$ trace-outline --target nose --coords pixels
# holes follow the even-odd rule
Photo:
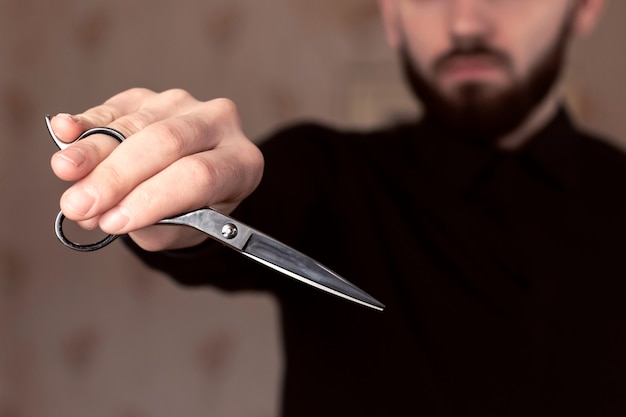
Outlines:
[[[449,14],[448,18],[450,35],[454,41],[458,44],[470,43],[475,40],[487,37],[490,33],[492,29],[491,23],[489,17],[489,6],[485,0],[449,0]]]

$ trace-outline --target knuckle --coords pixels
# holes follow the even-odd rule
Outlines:
[[[232,100],[225,98],[218,98],[210,101],[209,103],[218,116],[218,117],[233,118],[238,118],[238,110],[236,104]]]
[[[219,176],[219,172],[214,165],[210,164],[199,158],[190,157],[186,159],[187,171],[189,176],[188,180],[198,182],[200,187],[207,189],[211,189],[216,183]]]
[[[128,196],[126,206],[131,208],[135,208],[135,211],[140,210],[139,208],[144,207],[149,207],[156,202],[161,201],[164,193],[163,189],[160,187],[152,187],[143,185],[135,188]]]
[[[154,91],[147,88],[139,87],[134,87],[129,89],[122,93],[123,94],[127,95],[130,99],[134,101],[137,100],[141,100],[151,96],[154,96],[156,94]]]
[[[259,172],[263,170],[264,166],[264,158],[262,153],[258,147],[253,143],[247,140],[242,148],[242,154],[246,159],[246,164],[252,172]]]
[[[185,136],[181,130],[181,127],[173,123],[157,123],[149,126],[150,132],[149,132],[152,139],[153,145],[157,147],[165,155],[173,155],[178,157],[182,157],[186,154],[187,142]]]
[[[132,135],[140,131],[146,127],[150,122],[150,117],[144,111],[140,110],[129,116],[120,118],[116,120],[112,127],[121,132],[127,138]]]
[[[105,183],[101,190],[119,190],[124,187],[128,183],[127,178],[123,174],[116,166],[109,164],[101,164],[96,168],[100,171],[99,174],[99,178],[102,178]]]
[[[117,114],[112,106],[106,101],[103,105],[98,106],[91,109],[87,112],[83,114],[83,117],[89,120],[91,124],[95,126],[108,125],[109,123],[117,118]]]
[[[167,102],[174,103],[183,103],[188,101],[193,100],[193,96],[190,93],[183,89],[177,88],[173,88],[175,89],[170,89],[165,91],[160,94],[160,98]]]

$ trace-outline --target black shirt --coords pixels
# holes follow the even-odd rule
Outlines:
[[[155,254],[134,250],[152,266],[168,272],[179,282],[189,285],[210,284],[226,289],[262,289],[274,292],[280,304],[286,361],[282,410],[284,417],[335,416],[626,416],[626,265],[624,258],[626,231],[626,198],[621,181],[626,178],[626,159],[622,153],[574,128],[563,110],[519,152],[501,152],[481,142],[460,141],[447,136],[426,122],[401,125],[369,133],[343,132],[310,123],[284,129],[262,145],[267,165],[262,185],[232,215],[314,257],[387,305],[382,314],[327,294],[265,269],[212,242],[190,250]]]

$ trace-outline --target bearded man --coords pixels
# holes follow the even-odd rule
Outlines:
[[[58,115],[51,122],[58,135],[70,139],[89,127],[109,125],[134,139],[118,145],[97,137],[85,139],[53,156],[52,165],[58,177],[79,181],[62,196],[61,206],[66,216],[88,227],[98,226],[109,233],[128,234],[128,246],[150,265],[189,285],[214,285],[227,290],[256,289],[271,291],[280,303],[285,355],[283,416],[621,416],[626,415],[626,302],[626,264],[621,261],[621,242],[626,235],[625,200],[618,187],[626,172],[625,155],[575,127],[562,101],[558,82],[572,39],[591,32],[603,7],[603,0],[379,0],[388,43],[400,53],[407,81],[425,110],[422,119],[366,132],[348,132],[314,124],[298,124],[281,129],[258,149],[242,134],[234,104],[226,99],[202,102],[179,90],[157,93],[139,89],[129,90],[80,115]],[[209,205],[233,215],[321,261],[385,303],[386,311],[377,314],[283,278],[245,261],[193,230],[152,225],[162,218]]]

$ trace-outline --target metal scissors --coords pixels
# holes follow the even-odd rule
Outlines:
[[[230,248],[268,267],[311,286],[343,298],[379,311],[383,310],[385,306],[367,293],[311,258],[271,237],[211,208],[204,208],[160,221],[156,224],[169,224],[189,226],[201,231]],[[96,243],[88,244],[81,244],[73,242],[66,237],[63,230],[64,216],[61,210],[55,219],[55,231],[58,238],[65,246],[78,251],[93,251],[103,248],[115,240],[120,235],[109,235]],[[121,143],[125,140],[124,135],[117,130],[107,127],[98,127],[87,130],[71,143],[62,142],[51,129],[51,116],[45,115],[45,121],[49,132],[58,149],[63,149],[78,141],[94,134],[104,134],[112,137]]]

